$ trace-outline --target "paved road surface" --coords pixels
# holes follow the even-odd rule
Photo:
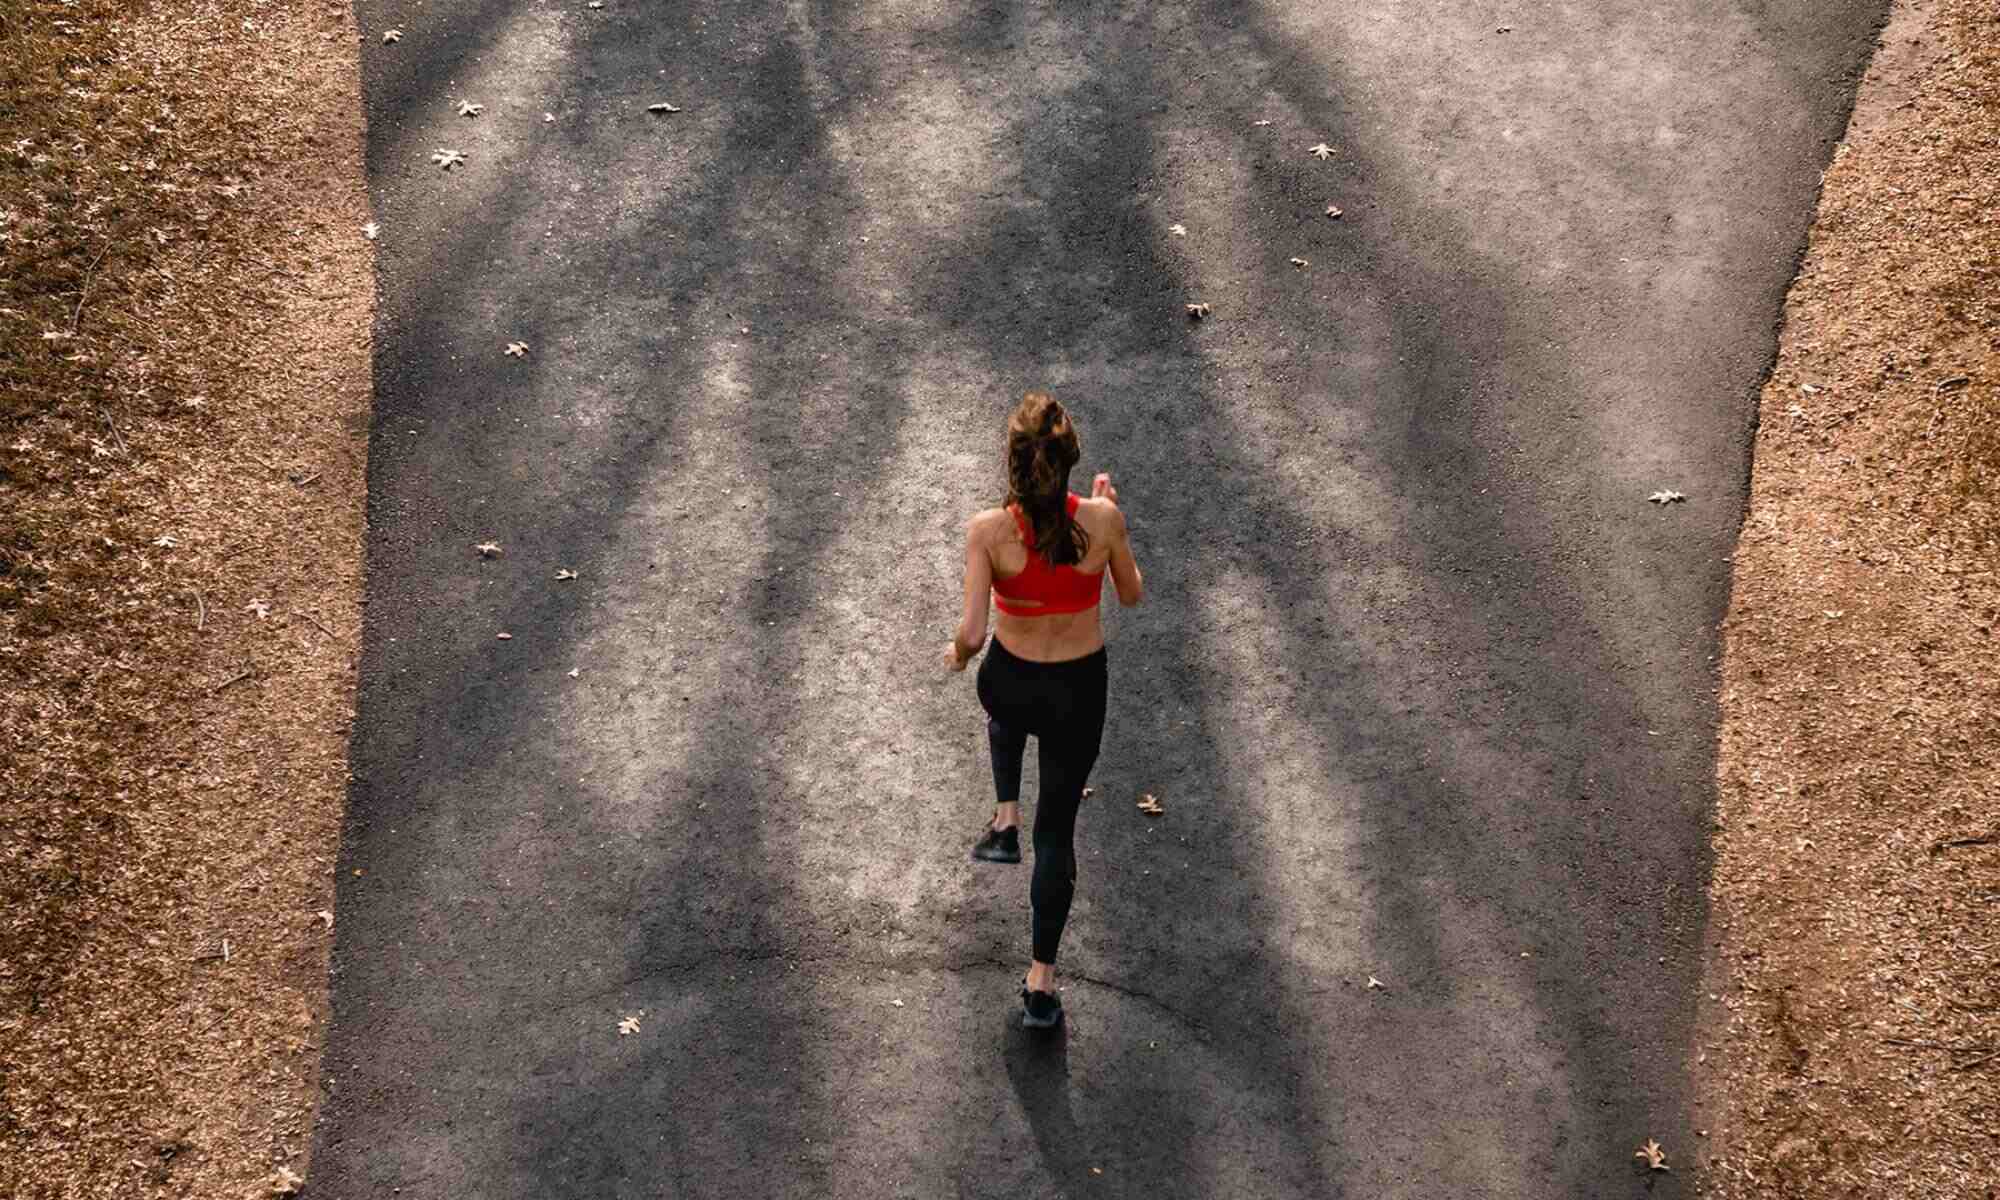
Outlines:
[[[382,225],[369,621],[314,1190],[328,1197],[995,1196],[1567,1197],[1641,1195],[1630,1149],[1657,1136],[1684,1167],[1697,1147],[1683,1070],[1704,913],[1718,619],[1744,496],[1752,402],[1824,166],[1883,2],[1261,3],[694,2],[362,1],[372,187]],[[971,681],[937,665],[956,608],[959,523],[996,495],[998,428],[1015,395],[1051,386],[1079,410],[1090,472],[1116,473],[1149,577],[1148,605],[1112,615],[1113,717],[1080,831],[1080,894],[1065,949],[1069,1035],[1039,1043],[1010,1021],[1027,939],[1026,869],[972,868],[964,856],[991,798]],[[1149,822],[1131,804],[1146,790],[1169,811]]]

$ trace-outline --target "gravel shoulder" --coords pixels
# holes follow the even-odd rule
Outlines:
[[[0,1169],[0,1195],[38,1200],[93,1195],[238,1197],[268,1193],[282,1169],[303,1176],[325,1011],[333,855],[342,811],[360,615],[362,508],[372,295],[353,21],[345,8],[224,2],[44,3],[0,3],[0,624]]]
[[[1696,1068],[1703,1191],[1716,1197],[1988,1196],[2000,1090],[2000,967],[1993,938],[2000,905],[2000,674],[1993,669],[2000,632],[2000,142],[2000,14],[1984,2],[1898,0],[1843,143],[1826,173],[1809,252],[1788,297],[1778,359],[1761,399],[1752,486],[1725,632],[1712,937]]]

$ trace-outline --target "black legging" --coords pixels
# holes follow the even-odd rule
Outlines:
[[[996,792],[1000,803],[1018,802],[1027,736],[1036,736],[1039,746],[1040,793],[1033,824],[1034,865],[1031,887],[1033,959],[1053,965],[1073,896],[1075,872],[1073,833],[1084,786],[1099,752],[1108,690],[1107,658],[1103,648],[1083,658],[1051,663],[1024,660],[1009,652],[996,638],[991,640],[977,676],[978,697],[989,716],[988,726]]]

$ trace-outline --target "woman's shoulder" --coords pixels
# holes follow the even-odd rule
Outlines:
[[[992,507],[975,512],[966,522],[966,531],[969,538],[982,544],[990,542],[1016,532],[1016,522],[1011,512],[1003,507]]]
[[[1089,531],[1094,533],[1114,531],[1122,525],[1124,520],[1122,513],[1113,499],[1099,497],[1083,497],[1078,500],[1074,518]]]

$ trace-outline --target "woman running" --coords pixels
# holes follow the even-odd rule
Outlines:
[[[1087,778],[1098,754],[1106,711],[1108,678],[1099,602],[1104,571],[1108,565],[1122,606],[1136,606],[1143,597],[1143,581],[1109,474],[1096,475],[1089,500],[1068,492],[1068,476],[1080,457],[1080,439],[1064,407],[1047,393],[1030,392],[1009,418],[1006,439],[1007,498],[1004,506],[978,512],[967,524],[963,617],[947,654],[950,669],[961,672],[986,641],[989,590],[1000,614],[976,683],[986,713],[998,809],[971,853],[979,861],[1019,863],[1019,794],[1027,737],[1038,740],[1040,792],[1033,831],[1032,961],[1021,991],[1026,1027],[1051,1028],[1063,1019],[1053,966],[1075,886],[1074,825]]]

